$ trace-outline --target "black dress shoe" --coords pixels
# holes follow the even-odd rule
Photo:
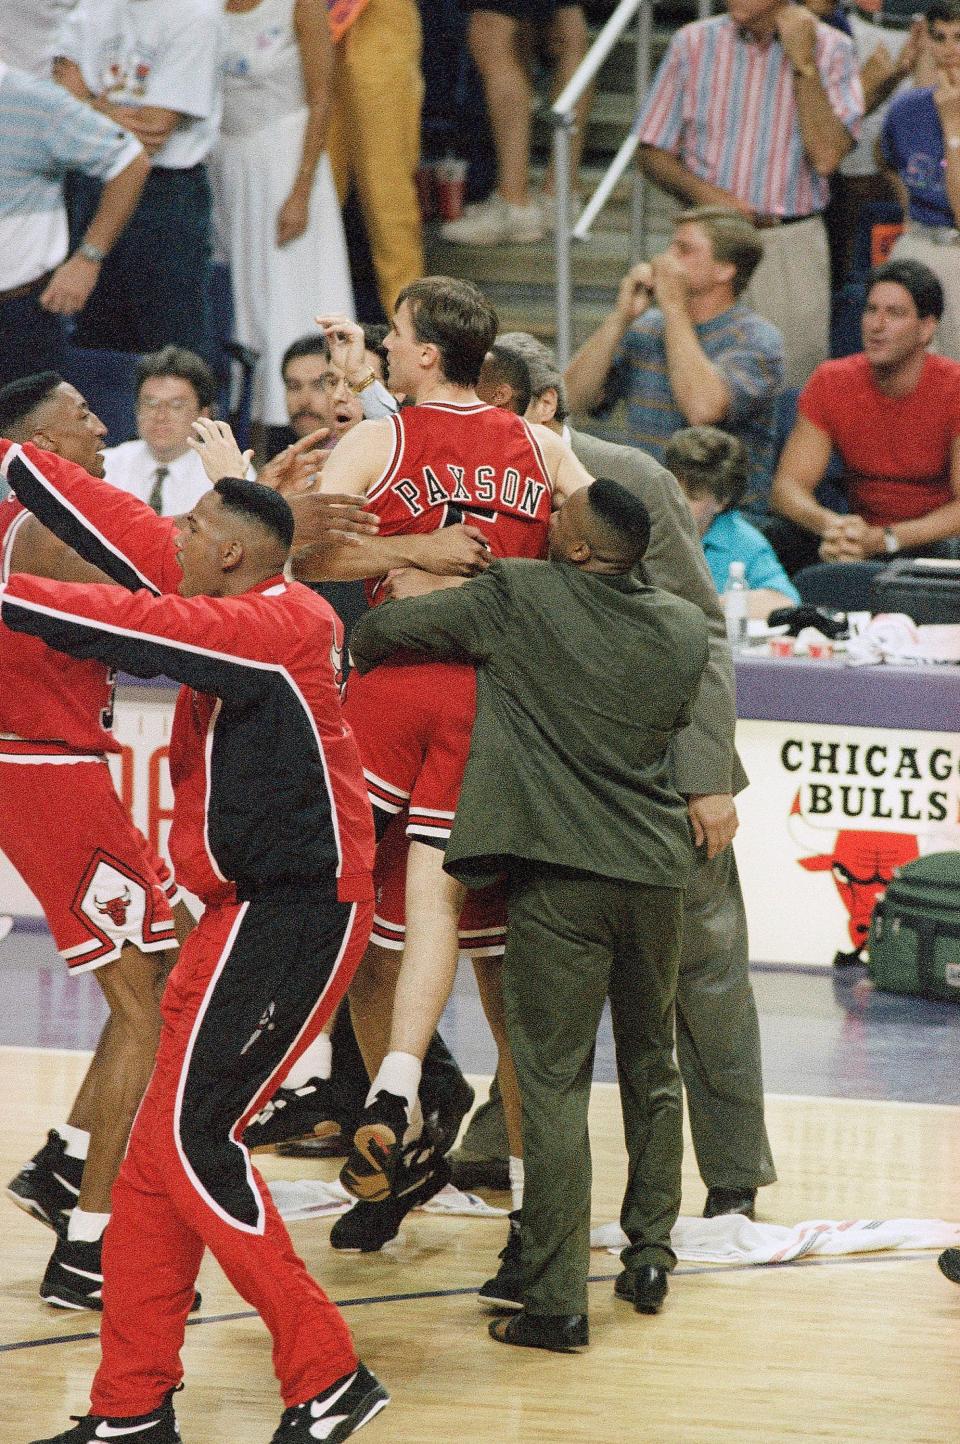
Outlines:
[[[960,1248],[952,1247],[944,1250],[939,1256],[937,1262],[942,1273],[953,1283],[960,1284]]]
[[[746,1188],[731,1188],[715,1187],[708,1190],[702,1217],[709,1218],[730,1214],[739,1214],[749,1219],[753,1220],[757,1189]]]
[[[614,1290],[616,1295],[633,1303],[637,1312],[654,1315],[660,1311],[669,1289],[668,1270],[657,1265],[645,1265],[636,1270],[625,1270],[615,1279]]]
[[[578,1352],[589,1344],[588,1320],[586,1314],[562,1315],[532,1315],[524,1310],[507,1318],[497,1318],[489,1324],[489,1334],[495,1341],[526,1347],[539,1348],[563,1353]]]

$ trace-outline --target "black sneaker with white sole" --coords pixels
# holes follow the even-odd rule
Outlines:
[[[375,1252],[397,1235],[402,1221],[413,1208],[428,1201],[451,1180],[450,1165],[426,1129],[423,1134],[402,1149],[394,1180],[394,1192],[380,1202],[360,1202],[336,1220],[331,1230],[330,1241],[332,1247],[341,1251]]]
[[[59,1239],[49,1260],[40,1288],[40,1297],[52,1306],[64,1309],[102,1311],[102,1239],[90,1242]],[[203,1304],[200,1293],[196,1291],[190,1312],[196,1312]]]
[[[66,1238],[69,1216],[78,1200],[85,1161],[68,1156],[66,1141],[54,1130],[50,1130],[45,1144],[7,1185],[7,1195],[15,1204],[52,1229],[62,1238]]]
[[[390,1396],[385,1388],[363,1364],[359,1363],[355,1372],[338,1380],[325,1391],[303,1404],[285,1410],[278,1428],[272,1438],[271,1444],[312,1444],[319,1439],[328,1444],[338,1444],[352,1435],[369,1422],[390,1402]]]
[[[341,1125],[332,1106],[330,1081],[316,1077],[297,1088],[280,1087],[262,1110],[248,1125],[244,1133],[244,1143],[251,1152],[296,1140],[340,1136]]]
[[[120,1417],[90,1415],[70,1417],[76,1421],[75,1427],[45,1439],[33,1441],[33,1444],[94,1444],[94,1441],[109,1440],[120,1441],[124,1444],[183,1444],[172,1403],[172,1396],[168,1395],[163,1404],[149,1413],[136,1416]]]
[[[520,1209],[509,1213],[509,1233],[506,1245],[499,1255],[500,1265],[497,1274],[479,1289],[478,1296],[480,1301],[497,1309],[510,1310],[519,1310],[523,1308],[523,1284],[521,1268],[521,1216]]]
[[[394,1180],[400,1165],[404,1134],[409,1124],[405,1098],[381,1089],[364,1109],[354,1134],[353,1145],[339,1176],[342,1186],[361,1201],[375,1203],[386,1201],[394,1190]]]

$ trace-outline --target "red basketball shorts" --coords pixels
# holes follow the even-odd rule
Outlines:
[[[85,972],[114,961],[128,942],[149,953],[177,946],[171,908],[180,898],[171,870],[140,833],[118,797],[107,763],[100,757],[64,755],[39,744],[22,744],[22,751],[0,755],[0,847],[40,903],[58,949],[71,972]]]
[[[384,948],[401,950],[405,944],[405,880],[409,840],[405,833],[404,820],[401,815],[389,825],[378,846],[374,874],[376,900],[371,940]],[[472,956],[500,956],[504,953],[506,934],[506,906],[503,891],[495,885],[483,889],[468,891],[459,922],[459,943],[461,951]]]
[[[357,741],[369,795],[376,817],[407,812],[406,833],[411,838],[443,847],[450,836],[468,754],[476,704],[476,678],[473,666],[453,663],[393,662],[376,667],[364,677],[352,671],[348,682],[344,710]]]

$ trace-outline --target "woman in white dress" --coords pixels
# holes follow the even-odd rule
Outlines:
[[[282,353],[294,339],[312,330],[317,312],[341,311],[354,316],[353,296],[341,214],[325,145],[334,58],[325,0],[226,0],[227,29],[221,137],[209,164],[214,200],[214,224],[218,256],[230,265],[237,339],[260,353],[254,387],[252,418],[265,426],[286,426],[287,418],[280,368]]]

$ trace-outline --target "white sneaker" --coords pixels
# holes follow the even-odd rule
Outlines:
[[[464,216],[457,220],[444,223],[440,228],[441,239],[451,243],[477,246],[539,242],[544,237],[544,226],[540,207],[534,200],[525,206],[509,204],[495,192],[487,200],[467,206]]]

